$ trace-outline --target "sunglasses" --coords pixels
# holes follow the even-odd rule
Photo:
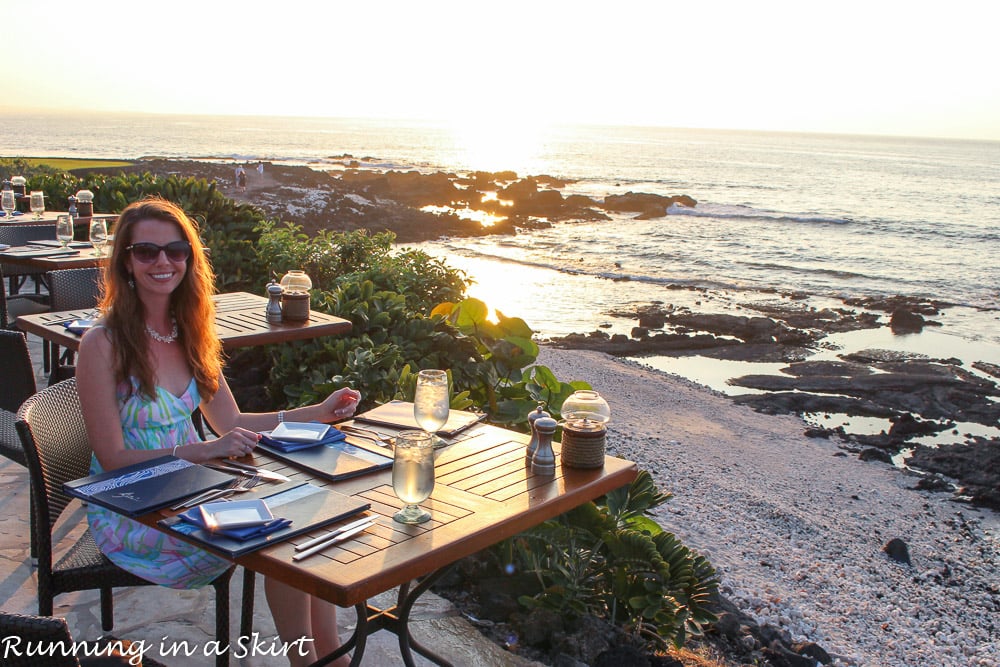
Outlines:
[[[185,261],[190,258],[192,252],[192,248],[189,242],[181,240],[172,242],[162,246],[156,244],[145,242],[135,243],[127,247],[126,250],[131,252],[134,259],[139,262],[146,264],[155,262],[159,257],[161,251],[165,253],[168,260],[179,263]]]

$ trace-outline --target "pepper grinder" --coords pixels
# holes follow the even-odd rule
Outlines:
[[[531,473],[541,476],[553,476],[555,472],[555,457],[552,445],[552,438],[558,423],[550,417],[539,417],[534,423],[534,429],[538,436],[537,448],[532,459]]]
[[[526,450],[526,463],[530,465],[538,444],[538,436],[535,430],[535,423],[537,419],[544,417],[552,417],[549,413],[543,410],[546,405],[544,401],[539,401],[536,410],[528,414],[528,420],[531,432],[531,437]]]
[[[268,301],[266,308],[266,318],[269,323],[282,323],[282,317],[281,297],[283,292],[282,285],[272,282],[267,285]]]

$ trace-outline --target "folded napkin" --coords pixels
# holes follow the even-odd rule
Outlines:
[[[24,213],[20,211],[15,211],[10,215],[15,216],[20,216],[24,215]],[[4,211],[0,211],[0,217],[4,217],[6,216],[6,212]]]
[[[77,335],[81,335],[94,326],[94,320],[84,319],[82,320],[74,320],[70,322],[65,322],[63,326],[70,332]]]
[[[284,529],[292,524],[292,520],[276,517],[269,522],[259,525],[240,528],[210,531],[214,534],[221,535],[240,541],[246,541]],[[182,520],[193,525],[206,530],[212,530],[203,522],[201,512],[198,507],[194,507],[178,515]]]
[[[346,435],[335,428],[331,428],[323,439],[311,442],[300,442],[284,441],[272,438],[268,432],[261,432],[261,443],[265,445],[286,453],[333,443],[345,440]]]

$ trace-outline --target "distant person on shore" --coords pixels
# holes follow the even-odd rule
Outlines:
[[[290,410],[265,413],[241,412],[222,372],[221,344],[214,328],[213,292],[215,279],[200,242],[195,223],[176,205],[156,197],[132,203],[121,212],[116,225],[116,243],[104,275],[101,304],[102,319],[80,340],[77,379],[83,416],[93,453],[91,473],[128,466],[168,454],[196,463],[249,455],[257,445],[260,431],[275,428],[282,420],[329,423],[353,415],[361,394],[348,387],[333,392],[322,402]],[[88,524],[98,546],[116,565],[156,584],[178,589],[194,589],[210,583],[232,565],[230,561],[91,503],[88,508]],[[287,655],[293,666],[308,665],[339,646],[335,605],[266,576],[265,593],[280,639],[293,647]],[[197,407],[220,437],[201,441],[190,416]],[[346,656],[334,664],[347,665]]]
[[[247,175],[245,170],[242,164],[238,168],[236,172],[236,179],[237,185],[241,192],[246,192],[246,187]]]
[[[264,170],[264,166],[262,162],[258,160],[258,164],[256,168],[260,178],[263,179]]]

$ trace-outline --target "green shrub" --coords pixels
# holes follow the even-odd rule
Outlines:
[[[714,569],[705,558],[691,551],[647,516],[648,511],[671,498],[658,490],[648,472],[641,471],[631,485],[615,491],[596,502],[585,504],[519,535],[494,548],[495,559],[512,559],[514,568],[534,574],[541,592],[520,598],[521,604],[529,608],[549,608],[571,619],[590,614],[606,619],[656,648],[663,648],[669,643],[680,648],[689,636],[701,634],[705,625],[716,620],[707,607],[718,586]]]

